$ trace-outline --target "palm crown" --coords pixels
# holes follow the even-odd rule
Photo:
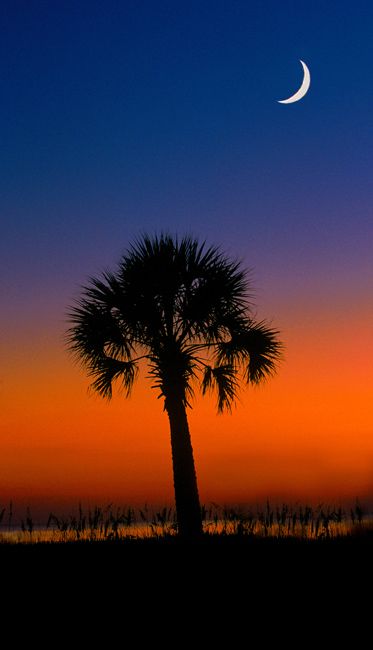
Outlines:
[[[100,279],[92,278],[89,285],[85,287],[81,298],[69,315],[72,326],[68,332],[69,345],[93,378],[92,388],[104,397],[111,398],[113,382],[119,381],[128,397],[130,393],[142,359],[147,359],[154,385],[165,399],[175,397],[188,406],[195,387],[199,382],[203,394],[210,390],[216,390],[218,410],[230,409],[236,397],[241,381],[256,384],[274,372],[281,350],[276,331],[252,318],[248,292],[247,274],[237,262],[227,259],[218,248],[205,246],[189,236],[179,240],[168,235],[152,237],[145,236],[134,244],[122,258],[116,273],[105,272]]]

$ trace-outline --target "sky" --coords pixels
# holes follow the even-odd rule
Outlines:
[[[66,313],[88,277],[115,266],[130,243],[143,232],[189,234],[216,245],[251,269],[257,314],[280,330],[286,354],[276,377],[260,388],[246,390],[232,415],[217,416],[213,400],[196,398],[189,416],[202,503],[255,503],[266,499],[295,501],[373,501],[372,328],[372,253],[373,51],[372,47],[373,7],[371,2],[172,1],[30,2],[4,0],[0,7],[0,261],[1,271],[0,410],[0,503],[28,504],[36,510],[70,508],[77,503],[173,503],[171,455],[167,418],[144,372],[129,402],[117,396],[109,403],[89,394],[87,377],[72,361],[65,348]],[[301,101],[286,106],[277,102],[295,93],[302,80],[301,59],[311,72],[311,89]]]

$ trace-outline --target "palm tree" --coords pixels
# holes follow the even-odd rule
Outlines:
[[[145,235],[133,244],[122,258],[116,273],[106,272],[98,279],[91,278],[89,286],[84,286],[81,297],[69,313],[70,328],[67,334],[69,348],[86,368],[93,379],[92,388],[105,398],[112,398],[112,384],[119,381],[126,397],[130,396],[140,365],[147,363],[153,386],[163,400],[170,424],[174,487],[179,534],[185,537],[198,536],[202,531],[201,511],[187,413],[195,387],[199,384],[203,394],[210,390],[216,390],[218,411],[231,410],[241,381],[257,384],[273,373],[282,348],[277,338],[278,333],[263,322],[255,322],[252,317],[248,293],[247,273],[238,262],[230,260],[217,247],[207,247],[191,237],[178,238],[162,234],[152,237]]]

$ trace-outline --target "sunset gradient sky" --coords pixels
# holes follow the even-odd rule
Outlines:
[[[117,396],[109,404],[87,393],[88,380],[65,351],[66,311],[89,276],[114,267],[130,242],[142,232],[190,233],[219,246],[251,268],[259,318],[266,318],[280,330],[287,351],[277,376],[261,388],[246,390],[233,415],[217,416],[212,400],[196,398],[190,421],[202,502],[255,502],[267,499],[330,501],[355,499],[373,501],[372,327],[373,233],[372,197],[373,105],[372,2],[200,2],[90,1],[54,3],[3,0],[0,9],[1,136],[0,179],[1,225],[1,358],[0,503],[29,504],[37,510],[69,508],[78,503],[172,503],[173,496],[168,421],[144,371],[129,402]],[[296,91],[302,77],[301,58],[311,70],[311,89],[303,100],[290,106],[276,103]]]

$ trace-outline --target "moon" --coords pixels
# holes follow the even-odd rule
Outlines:
[[[277,103],[288,104],[298,101],[304,97],[309,89],[311,80],[309,70],[306,64],[301,60],[300,61],[303,67],[304,75],[303,80],[301,85],[297,92],[287,99],[283,100],[276,100],[279,102]]]

